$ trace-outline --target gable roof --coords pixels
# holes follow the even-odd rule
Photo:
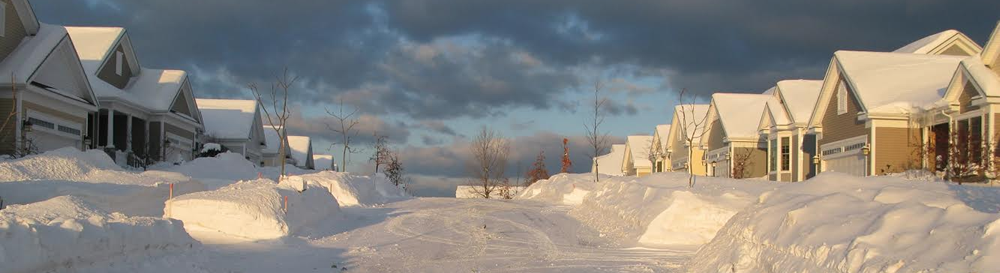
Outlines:
[[[884,113],[888,114],[907,113],[913,109],[925,107],[938,101],[942,98],[954,72],[964,57],[958,56],[932,55],[875,52],[853,51],[836,51],[834,59],[844,80],[849,84],[866,113]],[[823,90],[831,89],[836,83],[825,81]]]
[[[716,119],[720,120],[724,131],[727,138],[731,140],[736,139],[749,139],[758,137],[758,130],[759,120],[767,103],[773,96],[765,94],[721,93],[717,93],[712,95],[712,102],[710,105],[709,119],[708,124],[712,124]],[[707,130],[713,130],[716,128],[707,128]]]
[[[72,53],[74,45],[67,33],[65,27],[46,24],[40,24],[36,34],[23,39],[17,47],[5,58],[0,63],[0,83],[28,85],[39,76],[43,65],[57,56],[69,57],[73,59],[67,68],[77,70],[81,73],[79,79],[81,86],[86,90],[77,90],[84,96],[76,96],[57,89],[47,89],[70,98],[74,98],[94,106],[98,106],[98,100],[87,78],[82,75],[83,69],[79,61]],[[68,54],[64,51],[59,50],[69,50]]]
[[[203,121],[205,128],[205,133],[214,137],[222,139],[247,139],[250,137],[252,130],[260,128],[253,128],[254,121],[259,116],[257,104],[257,100],[215,99],[205,99],[199,98],[196,99],[198,107],[203,117]]]
[[[991,34],[989,39],[985,46],[981,54],[983,62],[989,66],[993,66],[1000,65],[1000,63],[996,63],[1000,58],[1000,21],[998,21],[996,26]]]
[[[779,126],[792,124],[785,109],[781,104],[777,96],[773,96],[767,100],[764,111],[762,111],[760,122],[759,120],[758,130],[763,130],[770,129],[771,126]]]
[[[980,53],[982,48],[963,33],[953,29],[943,31],[924,37],[893,51],[897,53],[928,54],[935,55],[945,53],[950,48],[957,46],[970,56]]]
[[[281,138],[278,132],[274,130],[272,126],[266,124],[263,125],[265,140],[265,146],[261,149],[262,153],[275,154],[279,153],[280,140]]]
[[[67,27],[68,32],[77,44],[77,53],[80,57],[89,79],[97,95],[103,99],[120,99],[137,106],[145,108],[149,111],[166,112],[170,110],[176,98],[181,92],[187,81],[187,72],[180,70],[143,68],[139,66],[125,29],[120,27]],[[122,90],[97,77],[101,68],[119,43],[125,48],[125,52],[129,54],[127,62],[135,73],[132,80]]]
[[[683,104],[674,106],[674,121],[672,124],[668,138],[672,138],[676,134],[680,133],[690,136],[694,136],[693,143],[699,143],[707,126],[707,119],[705,118],[709,110],[709,104]],[[701,122],[703,118],[706,121],[696,126],[696,123]],[[692,132],[688,132],[688,128],[694,127]]]
[[[654,134],[654,138],[658,140],[660,146],[661,152],[665,152],[669,141],[669,137],[668,137],[670,130],[671,124],[662,124],[655,126]]]
[[[323,170],[327,170],[331,168],[334,160],[332,155],[322,154],[314,154],[313,157],[314,164],[317,170],[318,169]]]
[[[778,82],[776,87],[779,98],[782,101],[779,103],[793,123],[803,125],[808,123],[811,114],[819,95],[823,82],[822,80],[803,80],[783,80]]]
[[[311,160],[311,154],[308,153],[311,151],[311,141],[310,137],[306,136],[298,136],[288,135],[289,146],[292,158],[296,160],[296,166],[303,167],[307,167],[307,162]]]
[[[980,58],[974,56],[962,60],[959,67],[955,72],[949,85],[944,99],[949,102],[955,102],[963,91],[967,85],[971,85],[978,91],[980,95],[987,97],[1000,97],[1000,77],[982,62]]]
[[[631,155],[630,159],[635,167],[652,167],[652,164],[649,159],[649,147],[652,142],[653,136],[637,135],[629,135],[626,141],[627,149]]]
[[[621,166],[623,165],[626,144],[613,144],[608,154],[602,155],[595,158],[598,168],[597,172],[602,174],[619,176],[623,175]]]

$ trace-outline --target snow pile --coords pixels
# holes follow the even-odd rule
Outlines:
[[[192,248],[196,243],[184,230],[180,223],[172,220],[146,217],[129,217],[116,213],[107,213],[77,197],[63,196],[27,205],[13,205],[0,212],[0,272],[46,272],[98,263],[108,259],[133,255],[156,255],[161,252]]]
[[[1000,205],[1000,188],[959,186],[940,182],[910,181],[897,177],[861,178],[831,172],[805,182],[788,184],[774,191],[762,194],[755,203],[733,217],[711,242],[703,247],[689,264],[687,272],[994,272],[1000,267]]]
[[[384,176],[379,175],[374,178],[367,176],[359,176],[348,173],[327,171],[313,173],[300,176],[306,183],[319,186],[325,188],[334,196],[341,206],[347,206],[370,205],[382,203],[407,196],[403,189],[392,184]]]
[[[214,157],[204,157],[198,158],[180,165],[174,165],[163,167],[164,170],[176,172],[198,179],[246,180],[252,179],[256,179],[258,175],[258,170],[253,164],[245,159],[241,154],[229,152],[225,152]],[[157,166],[158,170],[161,167]]]
[[[658,173],[640,178],[632,177],[602,177],[599,183],[593,183],[593,174],[560,174],[538,182],[527,188],[520,198],[576,206],[570,213],[592,227],[627,244],[634,243],[650,246],[695,246],[709,242],[731,216],[755,201],[758,195],[781,185],[774,182],[698,177],[695,187],[688,188],[688,175],[680,173]]]
[[[268,179],[258,179],[238,182],[213,191],[200,192],[179,196],[166,202],[163,216],[180,220],[188,227],[202,228],[234,236],[250,239],[271,239],[280,238],[294,233],[300,228],[311,225],[338,213],[339,209],[337,202],[325,188],[307,184],[305,190],[300,192],[294,183],[286,182],[278,184]],[[287,212],[285,206],[287,197]]]
[[[103,152],[96,150],[83,151],[70,147],[66,147],[46,152],[42,154],[29,156],[16,160],[0,162],[0,181],[45,180],[72,180],[87,176],[91,173],[104,170],[121,171],[122,169],[113,162],[109,156]]]
[[[65,148],[15,160],[0,162],[0,193],[6,204],[26,204],[43,201],[57,196],[72,195],[84,200],[106,211],[123,213],[133,216],[155,216],[162,214],[163,202],[168,198],[170,185],[174,184],[174,195],[203,190],[204,185],[178,173],[155,171],[139,173],[123,170],[112,162],[104,152],[93,150],[84,152],[71,148]]]

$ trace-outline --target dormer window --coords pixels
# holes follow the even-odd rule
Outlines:
[[[123,75],[123,55],[124,55],[122,51],[116,51],[116,62],[115,71],[116,75],[121,76]]]
[[[837,111],[838,115],[847,113],[848,103],[848,93],[846,87],[846,82],[841,82],[838,87],[837,92]]]

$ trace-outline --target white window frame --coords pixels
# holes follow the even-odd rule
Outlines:
[[[123,62],[124,54],[122,51],[116,51],[116,64],[115,71],[118,76],[122,76],[123,74],[123,68],[124,60]]]
[[[846,87],[846,82],[841,81],[837,89],[837,107],[838,107],[837,111],[838,115],[841,115],[847,113],[848,105],[848,93]]]
[[[35,111],[29,109],[26,117],[46,121],[54,124],[55,128],[50,128],[38,126],[32,126],[32,131],[36,130],[58,136],[76,140],[81,139],[85,131],[84,132],[83,124],[69,121],[46,114],[41,112]],[[81,134],[77,135],[58,130],[59,126],[67,127],[79,130]]]
[[[3,2],[0,2],[0,37],[5,37],[6,33],[5,34],[6,24],[6,20],[7,4]]]

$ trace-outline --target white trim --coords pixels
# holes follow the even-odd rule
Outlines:
[[[848,93],[846,88],[846,84],[840,81],[836,90],[837,94],[837,108],[838,106],[837,113],[839,115],[846,114],[849,108],[847,98],[848,100]]]
[[[123,60],[124,52],[115,50],[116,58],[116,64],[115,71],[116,75],[121,76],[123,75]]]

